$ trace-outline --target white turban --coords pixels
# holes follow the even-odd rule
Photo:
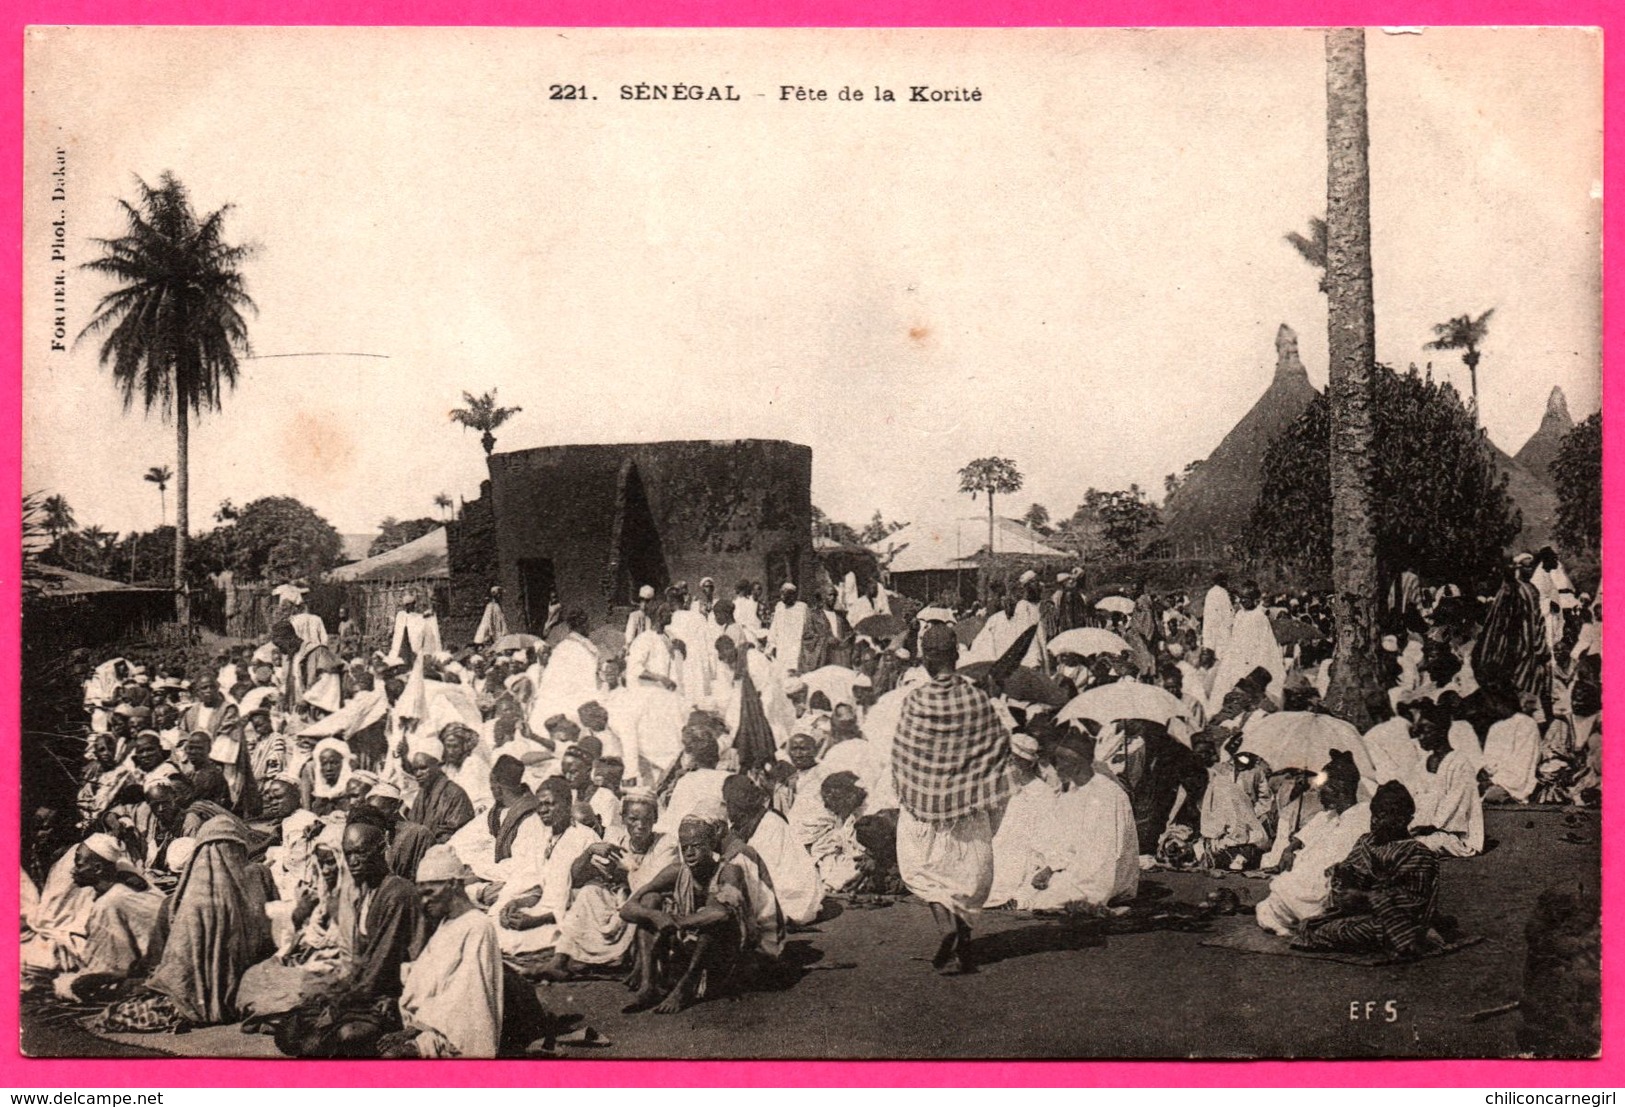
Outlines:
[[[124,859],[124,851],[120,843],[113,835],[105,833],[95,833],[86,838],[83,843],[91,852],[105,860],[116,863]]]
[[[469,875],[467,868],[451,846],[442,844],[430,847],[419,862],[415,878],[419,882],[462,880]]]
[[[408,756],[415,756],[422,755],[430,757],[438,761],[443,760],[444,751],[442,741],[433,733],[425,733],[421,731],[412,735],[408,740]]]

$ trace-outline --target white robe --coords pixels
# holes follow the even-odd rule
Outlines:
[[[496,925],[502,953],[508,955],[536,952],[552,948],[557,940],[559,924],[566,914],[571,894],[571,866],[586,849],[601,839],[589,828],[573,823],[555,838],[536,818],[527,818],[515,842],[512,856],[504,863],[506,883],[489,911],[491,921]],[[501,926],[501,914],[511,900],[539,887],[542,894],[539,902],[523,910],[529,917],[551,912],[554,921],[521,931]],[[526,840],[530,836],[525,833],[539,827],[544,837],[539,847]]]
[[[1137,831],[1131,802],[1125,790],[1099,773],[1083,785],[1061,794],[1051,805],[1049,819],[1038,844],[1040,866],[1054,870],[1046,889],[1022,888],[1017,903],[1028,908],[1057,908],[1078,900],[1096,908],[1131,899],[1137,892],[1139,875]]]
[[[1015,613],[1007,616],[1002,609],[995,612],[988,618],[974,640],[967,655],[961,659],[963,663],[996,661],[1013,645],[1024,631],[1037,623],[1037,606],[1018,604]],[[1036,665],[1037,636],[1027,655],[1023,663]]]
[[[500,1038],[503,1013],[502,956],[494,923],[476,908],[439,924],[416,960],[402,965],[403,989],[398,1003],[404,1028],[421,1032],[414,1041],[420,1057],[495,1059]]]
[[[493,599],[485,607],[474,637],[474,645],[481,646],[494,642],[507,634],[506,619],[500,604]]]
[[[1285,683],[1285,667],[1282,653],[1269,620],[1268,612],[1262,607],[1236,611],[1229,637],[1218,655],[1219,661],[1208,703],[1209,713],[1217,712],[1229,691],[1255,668],[1262,667],[1270,673],[1271,681],[1265,693],[1279,703]]]
[[[788,823],[776,812],[768,811],[761,819],[749,843],[758,853],[767,869],[786,922],[797,925],[808,925],[818,916],[825,890],[816,865],[807,849],[794,840]]]
[[[1296,834],[1304,847],[1295,854],[1292,869],[1271,879],[1269,896],[1258,906],[1256,916],[1260,927],[1282,936],[1295,935],[1297,923],[1323,915],[1329,904],[1331,889],[1328,869],[1345,860],[1359,838],[1370,830],[1370,807],[1362,802],[1340,813],[1322,811]]]
[[[1410,790],[1415,775],[1423,770],[1425,755],[1411,734],[1409,722],[1403,717],[1395,716],[1371,728],[1363,738],[1375,772],[1370,783],[1376,786],[1397,779]]]
[[[1009,801],[1003,818],[993,839],[994,881],[986,906],[996,907],[1018,899],[1023,891],[1031,893],[1030,879],[1041,868],[1039,851],[1043,835],[1050,826],[1053,806],[1060,794],[1057,788],[1042,776],[1037,776],[1016,789]]]
[[[443,649],[436,617],[431,613],[401,610],[397,612],[390,652],[391,656],[401,657],[402,642],[409,642],[415,656],[420,657],[441,653]]]
[[[572,632],[555,647],[539,677],[528,720],[533,732],[544,733],[545,720],[561,713],[575,721],[579,707],[597,697],[597,673],[599,654],[597,647],[587,639]]]
[[[668,806],[661,814],[656,824],[656,831],[676,836],[682,819],[704,805],[709,807],[722,803],[722,785],[730,774],[719,769],[702,769],[690,770],[679,778],[673,788]]]
[[[715,642],[722,634],[707,615],[691,609],[674,612],[667,632],[670,638],[683,643],[684,651],[681,655],[674,653],[672,667],[681,692],[689,702],[699,702],[709,695],[716,659]]]
[[[766,636],[766,650],[772,659],[775,673],[782,678],[786,673],[799,672],[801,645],[809,608],[805,603],[800,602],[787,606],[781,602],[775,611]]]
[[[1212,650],[1217,655],[1221,654],[1230,637],[1235,611],[1231,596],[1223,586],[1215,584],[1209,590],[1204,601],[1202,627],[1201,648]]]
[[[1520,713],[1492,725],[1487,732],[1483,749],[1484,766],[1489,772],[1493,783],[1500,786],[1519,802],[1527,802],[1537,786],[1537,768],[1540,756],[1541,736],[1538,724],[1528,715]]]
[[[1421,836],[1417,839],[1434,851],[1454,856],[1474,856],[1482,852],[1484,844],[1484,822],[1482,802],[1477,785],[1477,768],[1459,753],[1452,751],[1442,759],[1436,772],[1422,771],[1417,777],[1412,792],[1416,807],[1412,827],[1434,826],[1437,832]]]

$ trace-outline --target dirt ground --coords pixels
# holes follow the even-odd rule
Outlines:
[[[613,1044],[594,1050],[564,1048],[564,1056],[608,1058],[873,1058],[1512,1057],[1520,1018],[1516,1012],[1471,1018],[1521,998],[1525,923],[1539,893],[1554,886],[1594,885],[1601,871],[1597,813],[1504,809],[1487,811],[1487,833],[1494,845],[1480,858],[1442,862],[1441,910],[1456,916],[1464,933],[1484,940],[1445,956],[1399,966],[1370,967],[1204,947],[1202,933],[1167,930],[1108,935],[996,911],[984,914],[976,940],[984,965],[974,976],[938,977],[924,959],[934,947],[933,928],[925,906],[908,899],[888,908],[852,910],[792,937],[787,957],[798,969],[776,990],[706,1003],[674,1016],[621,1014],[629,995],[616,982],[598,981],[543,987],[538,994],[551,1010],[595,1029]],[[278,1055],[269,1040],[220,1027],[190,1035],[98,1040],[70,1024],[43,1028],[24,1014],[23,1049],[35,1056]],[[1250,904],[1268,892],[1263,880],[1153,872],[1141,884],[1147,899],[1195,904],[1214,887],[1229,887]]]

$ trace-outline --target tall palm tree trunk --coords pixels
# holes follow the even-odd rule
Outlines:
[[[993,561],[995,534],[994,509],[994,494],[990,487],[987,492],[988,508],[988,533],[989,537],[987,550],[986,567],[983,574],[983,599],[985,604],[990,595],[990,587],[993,570]]]
[[[177,518],[174,553],[174,579],[177,621],[184,627],[189,625],[189,598],[186,588],[185,572],[189,519],[189,463],[188,459],[189,439],[188,412],[184,400],[176,399],[176,430],[177,452],[176,478],[177,496]]]
[[[1375,340],[1370,224],[1370,190],[1364,30],[1356,28],[1326,31],[1327,62],[1329,385],[1331,417],[1330,472],[1333,507],[1332,568],[1337,639],[1327,705],[1363,731],[1372,723],[1364,703],[1367,691],[1380,688],[1376,658],[1379,587],[1374,490]]]

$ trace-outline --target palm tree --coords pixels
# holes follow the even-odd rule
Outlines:
[[[990,559],[994,551],[995,538],[994,519],[994,497],[1000,494],[1013,494],[1021,489],[1024,479],[1012,459],[988,457],[974,460],[959,471],[961,492],[974,496],[985,492],[987,500],[989,534],[987,552]],[[988,575],[984,573],[984,592]]]
[[[497,405],[497,390],[495,388],[477,397],[466,391],[462,393],[465,407],[452,410],[449,414],[450,420],[466,428],[481,431],[481,443],[487,456],[491,455],[496,442],[494,431],[514,415],[523,411],[520,407],[505,408]]]
[[[92,525],[81,530],[78,536],[83,546],[86,567],[98,575],[106,575],[106,560],[117,538],[98,525]]]
[[[1306,236],[1293,232],[1288,232],[1284,238],[1300,255],[1306,261],[1323,273],[1319,282],[1319,289],[1324,295],[1328,290],[1326,275],[1328,244],[1326,220],[1312,216],[1309,221],[1310,235]]]
[[[1373,724],[1365,707],[1367,690],[1380,688],[1376,663],[1378,579],[1374,488],[1375,338],[1370,222],[1370,188],[1364,31],[1357,28],[1326,31],[1328,180],[1327,263],[1331,429],[1330,458],[1333,600],[1337,637],[1327,705],[1363,731]]]
[[[1434,326],[1435,340],[1425,345],[1425,349],[1445,351],[1450,350],[1464,350],[1462,357],[1470,372],[1471,406],[1476,418],[1478,407],[1478,399],[1476,371],[1481,356],[1479,347],[1487,337],[1488,322],[1496,310],[1492,307],[1474,320],[1469,313]]]
[[[75,520],[72,508],[62,495],[55,494],[46,498],[41,502],[42,524],[54,545],[61,535],[74,530]]]
[[[446,492],[441,492],[435,496],[433,501],[436,507],[444,513],[449,520],[453,502],[452,498]]]
[[[228,244],[224,239],[225,206],[199,219],[182,184],[166,171],[155,189],[138,178],[138,203],[119,201],[126,220],[126,233],[117,239],[94,239],[104,252],[82,267],[113,278],[119,286],[104,296],[79,337],[106,332],[99,361],[109,367],[128,412],[139,395],[146,412],[175,420],[177,513],[174,553],[174,576],[178,620],[189,623],[189,605],[184,576],[189,523],[189,418],[220,407],[223,390],[236,385],[239,359],[251,353],[244,313],[255,311],[239,267],[253,254],[252,246]]]
[[[164,498],[166,489],[173,476],[172,472],[168,466],[156,466],[150,468],[143,477],[145,481],[156,484],[160,493],[161,505],[161,526],[166,525],[167,519],[167,512]]]

